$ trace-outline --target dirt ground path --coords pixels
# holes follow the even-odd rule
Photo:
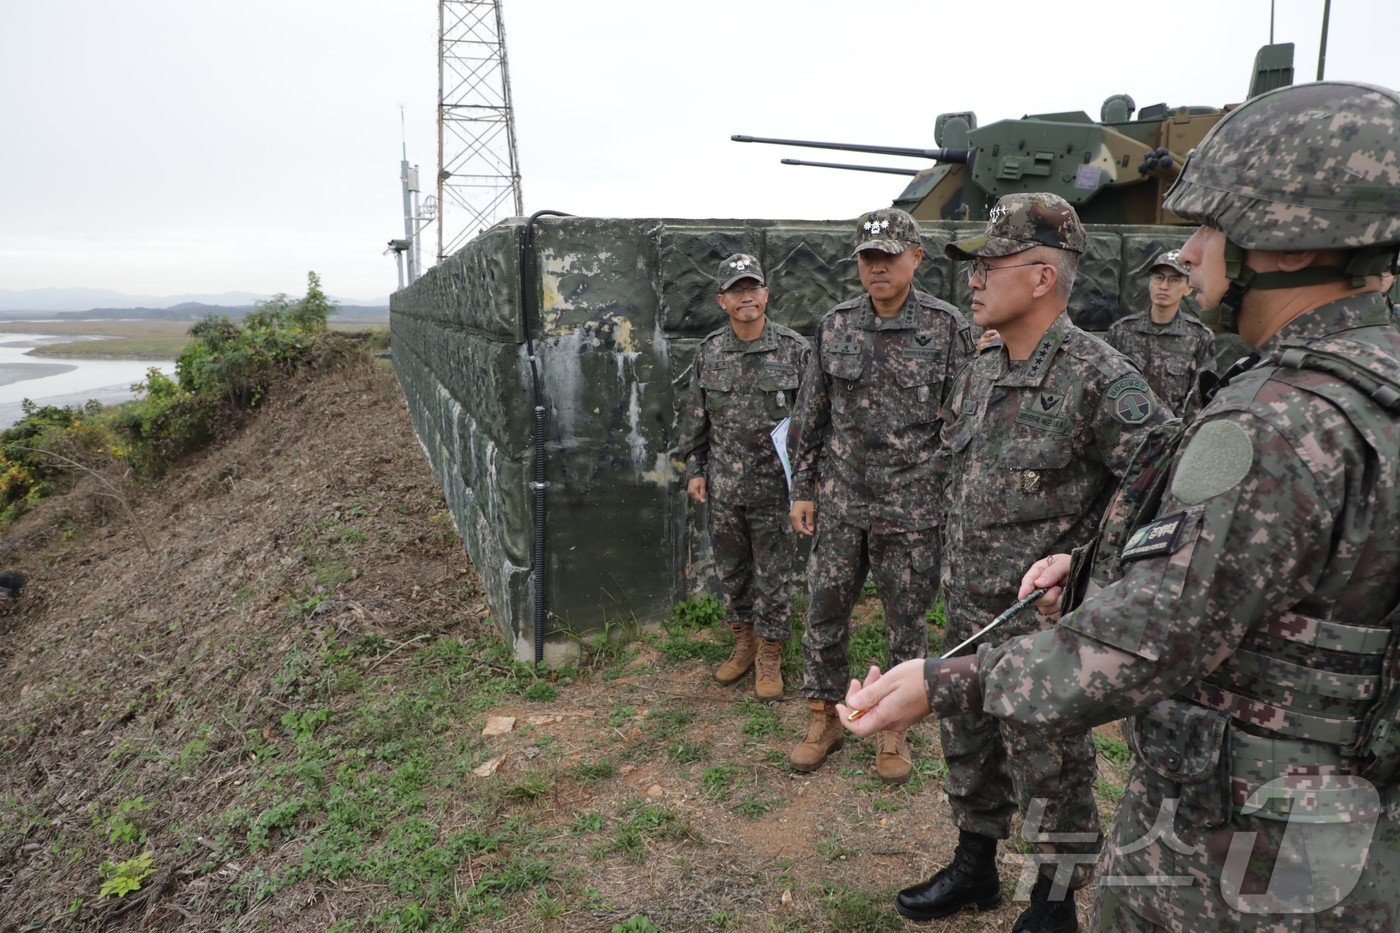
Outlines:
[[[23,598],[0,611],[0,930],[342,930],[361,929],[882,930],[904,925],[889,906],[894,893],[944,864],[954,845],[932,728],[916,731],[917,777],[905,788],[885,789],[873,777],[872,748],[854,740],[813,776],[790,772],[784,759],[806,723],[800,697],[767,704],[709,681],[709,666],[727,650],[707,628],[673,624],[593,648],[578,665],[540,677],[509,659],[411,428],[393,374],[382,364],[286,385],[233,440],[157,486],[123,488],[132,517],[90,483],[45,504],[4,532],[0,563],[31,578]],[[916,927],[927,931],[1009,929],[1021,905],[1009,903],[994,911]],[[1118,747],[1106,737],[1100,792],[1106,816],[1122,787]],[[1023,863],[1016,846],[1003,846],[999,864],[1009,890]],[[878,607],[864,607],[864,626],[879,627]],[[796,652],[788,652],[788,683],[796,682]]]

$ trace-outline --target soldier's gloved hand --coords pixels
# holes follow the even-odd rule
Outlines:
[[[802,534],[809,536],[813,535],[815,528],[815,503],[810,500],[798,500],[793,502],[790,511],[790,517],[794,530]]]
[[[877,666],[872,666],[864,682],[852,679],[845,703],[838,703],[837,707],[841,720],[847,729],[860,736],[868,736],[883,730],[905,731],[916,721],[929,715],[931,711],[925,683],[923,658],[915,658],[897,665],[882,675]],[[851,722],[851,714],[858,709],[865,711],[857,721]]]
[[[1041,559],[1031,566],[1022,579],[1017,599],[1023,598],[1038,588],[1045,588],[1048,592],[1033,604],[1035,609],[1043,615],[1055,618],[1059,616],[1059,606],[1064,584],[1068,579],[1072,557],[1068,554],[1060,553]]]
[[[697,503],[705,503],[707,500],[707,479],[703,476],[697,476],[690,479],[687,485],[687,491],[691,499]]]

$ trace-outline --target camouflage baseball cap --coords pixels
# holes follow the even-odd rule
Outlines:
[[[1257,96],[1230,112],[1212,128],[1189,158],[1165,199],[1164,208],[1192,222],[1214,227],[1242,249],[1294,251],[1375,247],[1400,244],[1400,162],[1395,141],[1400,134],[1400,93],[1387,88],[1350,82],[1320,82],[1285,87]]]
[[[922,239],[915,219],[905,211],[895,208],[883,208],[863,214],[857,222],[854,247],[852,254],[853,258],[863,250],[873,249],[896,255],[911,247],[922,247]]]
[[[1150,272],[1160,267],[1167,267],[1183,275],[1189,275],[1189,269],[1181,260],[1179,250],[1175,249],[1161,252],[1143,271]]]
[[[757,259],[748,254],[736,253],[728,257],[721,262],[716,273],[716,281],[721,291],[728,289],[731,285],[743,278],[754,278],[761,286],[766,284],[763,272]]]
[[[990,211],[988,227],[985,233],[948,244],[944,251],[951,259],[968,260],[979,257],[998,257],[1016,254],[1037,246],[1046,246],[1082,254],[1086,244],[1085,231],[1073,207],[1060,196],[1050,193],[1017,193],[1003,196]]]

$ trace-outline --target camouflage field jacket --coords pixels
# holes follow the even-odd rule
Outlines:
[[[706,476],[708,495],[727,502],[787,502],[788,491],[782,465],[769,432],[793,410],[810,352],[808,342],[799,333],[769,320],[756,340],[741,342],[727,323],[702,340],[690,373],[689,387],[680,421],[678,454],[686,463],[685,479]]]
[[[1172,418],[1128,359],[1070,322],[1067,314],[1059,315],[1026,361],[1011,361],[1000,341],[984,349],[958,378],[939,456],[948,461],[944,593],[951,625],[984,624],[1015,600],[1021,576],[1030,562],[1049,553],[1065,552],[1092,539],[1104,508],[1146,431]],[[1021,622],[1033,624],[1034,614],[1025,613]]]
[[[1178,415],[1184,414],[1189,396],[1196,383],[1196,373],[1203,371],[1213,371],[1215,367],[1215,345],[1213,332],[1193,316],[1180,311],[1169,324],[1160,325],[1153,322],[1149,312],[1132,315],[1114,322],[1104,338],[1107,343],[1124,354],[1138,367],[1159,399]]]
[[[812,360],[794,413],[789,442],[794,472],[792,499],[817,501],[818,523],[825,517],[883,533],[935,527],[942,515],[942,481],[937,472],[936,456],[941,426],[939,415],[956,375],[972,352],[968,325],[955,307],[914,289],[897,315],[881,319],[868,295],[839,304],[819,322]]]

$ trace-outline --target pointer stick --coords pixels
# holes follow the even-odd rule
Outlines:
[[[1019,600],[984,627],[955,647],[940,656],[940,660],[947,659],[985,634],[1013,617],[1043,596],[1048,590],[1044,588],[1037,588],[1025,597]],[[859,720],[869,709],[860,709],[851,711],[848,721],[853,722]]]

